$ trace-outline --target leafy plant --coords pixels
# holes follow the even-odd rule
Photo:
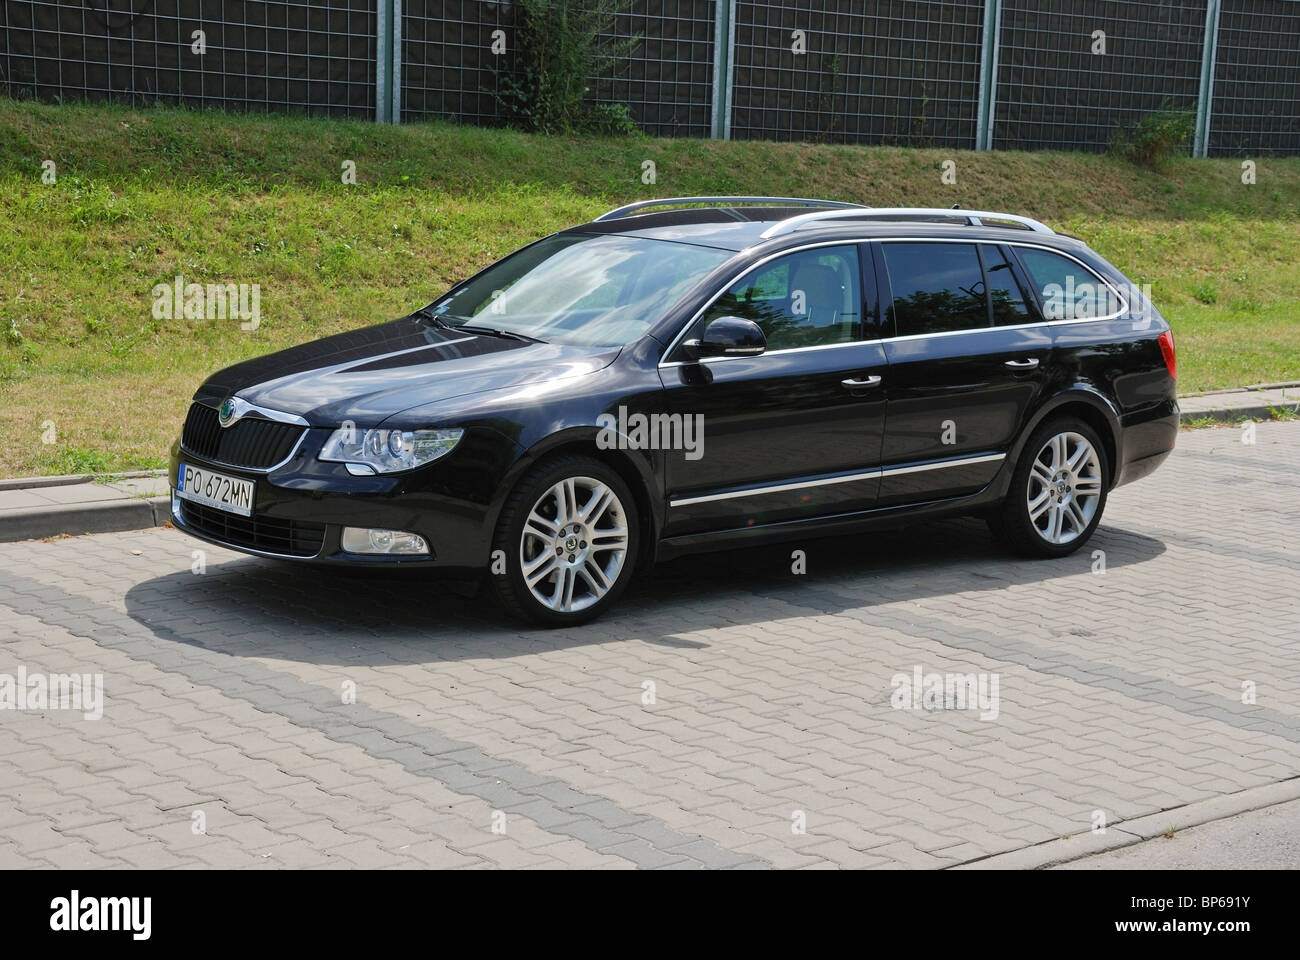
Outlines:
[[[922,92],[919,113],[912,118],[910,133],[908,139],[908,145],[915,146],[931,146],[932,144],[926,134],[926,129],[929,123],[928,113],[931,100],[929,96],[928,83],[922,82],[921,88]]]
[[[817,141],[824,141],[840,122],[840,118],[835,109],[835,100],[841,85],[842,67],[838,50],[830,58],[825,69],[817,75],[816,105],[817,113],[826,118],[825,124],[814,138]]]
[[[588,129],[592,132],[608,135],[625,136],[635,135],[640,133],[631,115],[630,109],[624,104],[612,103],[598,103],[590,106],[588,113]]]
[[[1189,154],[1190,141],[1195,132],[1195,114],[1191,111],[1172,109],[1167,104],[1161,110],[1143,115],[1135,124],[1117,129],[1110,148],[1138,165],[1154,170],[1160,170],[1172,157]]]
[[[617,68],[639,42],[639,37],[616,39],[611,34],[617,17],[628,6],[620,0],[519,0],[510,7],[513,18],[512,45],[503,58],[507,65],[495,71],[496,87],[494,94],[509,124],[524,130],[549,134],[579,132],[629,133],[636,128],[626,107],[614,104],[589,105],[586,100],[590,78]]]
[[[110,468],[110,457],[102,451],[87,448],[73,447],[65,447],[42,455],[40,461],[43,474],[69,475],[93,474],[107,472]]]

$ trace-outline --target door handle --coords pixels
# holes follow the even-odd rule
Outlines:
[[[1023,370],[1031,370],[1037,368],[1040,362],[1038,358],[1030,358],[1023,360],[1011,360],[1005,361],[1005,366],[1009,368]]]
[[[841,381],[843,387],[850,389],[858,389],[874,387],[879,385],[882,381],[881,376],[869,376],[863,379],[857,379],[849,378]]]

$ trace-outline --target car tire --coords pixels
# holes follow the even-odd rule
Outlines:
[[[577,625],[598,617],[617,601],[633,576],[639,543],[639,519],[636,502],[627,484],[615,470],[593,457],[565,455],[540,464],[519,482],[506,501],[497,524],[493,542],[493,558],[505,558],[503,571],[494,567],[490,579],[495,596],[512,616],[545,626],[558,627]]]
[[[1077,550],[1087,542],[1102,519],[1109,489],[1110,465],[1105,446],[1092,426],[1076,418],[1059,418],[1038,426],[1024,445],[1007,494],[999,509],[988,518],[995,537],[1021,555],[1040,558],[1063,557]]]

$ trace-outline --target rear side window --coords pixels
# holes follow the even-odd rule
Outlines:
[[[1049,251],[1034,248],[1018,247],[1016,251],[1027,272],[1039,298],[1045,320],[1077,320],[1108,316],[1117,312],[1122,306],[1111,288],[1090,271],[1071,259]]]
[[[770,350],[851,342],[862,338],[862,299],[858,250],[855,244],[806,250],[781,257],[753,271],[730,288],[714,303],[702,320],[701,330],[714,318],[734,316],[752,320],[763,329]]]
[[[1027,292],[1022,286],[1017,271],[1001,247],[987,244],[981,246],[988,280],[993,322],[997,327],[1035,322],[1038,318],[1033,312]]]
[[[975,244],[953,243],[881,243],[892,292],[893,312],[898,336],[948,332],[989,326],[984,277]]]

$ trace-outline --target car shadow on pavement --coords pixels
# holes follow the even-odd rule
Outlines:
[[[1069,558],[1034,561],[1013,556],[993,540],[983,523],[969,518],[921,523],[901,531],[813,540],[689,557],[663,564],[633,583],[616,608],[592,624],[550,631],[510,621],[489,593],[425,576],[384,577],[254,558],[210,564],[202,575],[185,570],[135,584],[125,595],[126,613],[161,639],[198,646],[240,657],[266,657],[323,664],[394,665],[474,658],[505,658],[631,639],[675,648],[707,645],[690,634],[702,630],[901,603],[954,592],[995,590],[1095,572],[1099,551],[1108,570],[1152,560],[1166,550],[1160,540],[1102,525],[1090,543]],[[794,572],[802,559],[806,572]]]

